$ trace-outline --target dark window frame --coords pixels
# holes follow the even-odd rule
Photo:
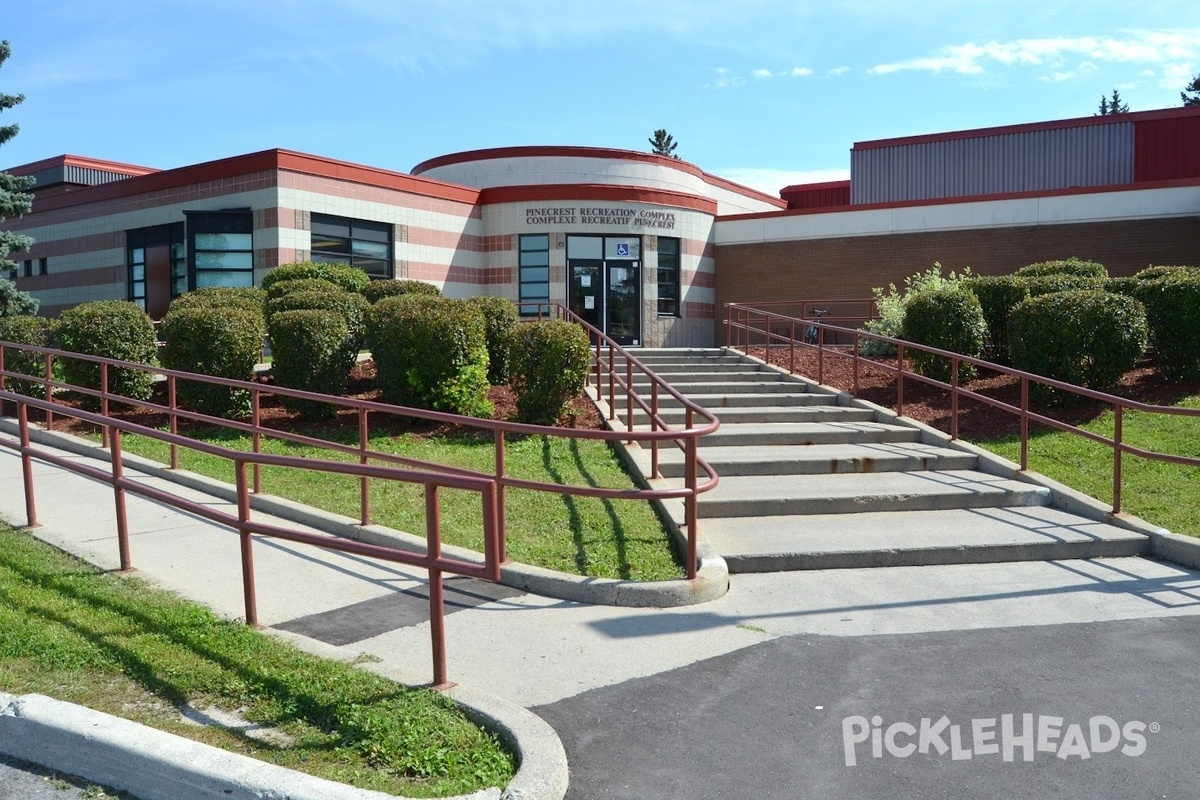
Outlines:
[[[212,211],[184,211],[187,221],[187,235],[188,291],[207,286],[254,286],[254,258],[253,215],[249,208]],[[237,247],[219,248],[197,246],[197,236],[206,234],[250,235],[250,247]],[[246,266],[202,267],[197,265],[208,254],[247,254]],[[231,284],[201,280],[202,276],[245,275],[246,279],[242,282]]]
[[[28,278],[33,276],[33,259],[25,259],[23,262],[23,277]]]
[[[189,289],[185,242],[185,223],[179,222],[126,231],[126,249],[127,299],[145,309],[146,297],[146,264],[145,249],[154,246],[167,246],[171,249],[170,295],[173,299]],[[141,279],[134,279],[135,266],[143,267]],[[142,250],[141,261],[135,260],[135,251]]]
[[[549,304],[550,267],[549,263],[550,243],[550,234],[520,234],[518,245],[518,294],[520,303]],[[537,270],[545,268],[546,275],[545,280],[525,280],[525,270]],[[528,306],[520,305],[520,314],[526,316],[536,316],[540,308],[535,305]]]
[[[373,279],[393,279],[395,274],[394,226],[388,223],[313,213],[310,218],[310,261],[326,263],[341,263],[361,268]],[[378,244],[386,244],[386,255],[382,257],[365,254],[355,250]],[[313,246],[318,235],[327,243],[344,242],[344,249],[323,249]],[[369,269],[378,262],[382,262],[382,269]],[[316,230],[319,225],[326,229],[318,234]]]
[[[682,240],[674,237],[658,237],[657,263],[657,316],[662,317],[681,317],[681,260]],[[664,243],[670,243],[675,252],[664,253]]]
[[[48,257],[42,257],[38,259],[38,275],[48,275]]]

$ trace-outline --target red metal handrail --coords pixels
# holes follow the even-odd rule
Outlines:
[[[913,380],[949,391],[951,400],[950,433],[952,439],[958,439],[960,399],[966,397],[1018,416],[1020,424],[1020,470],[1028,470],[1028,443],[1030,422],[1046,425],[1110,447],[1113,452],[1113,515],[1121,513],[1123,472],[1122,457],[1126,453],[1150,460],[1200,467],[1200,458],[1152,451],[1123,442],[1123,415],[1126,410],[1200,418],[1200,409],[1147,404],[960,354],[903,340],[807,319],[783,317],[759,306],[731,303],[726,305],[727,339],[741,341],[743,332],[747,343],[756,335],[765,343],[815,348],[818,358],[818,382],[823,383],[823,368],[825,356],[852,359],[854,366],[852,393],[858,395],[859,366],[864,364],[896,375],[896,414],[904,416],[904,382]],[[1039,384],[1111,405],[1114,411],[1114,434],[1110,438],[1029,410],[1029,386]],[[969,364],[1018,379],[1020,384],[1020,405],[1016,406],[961,386],[958,377],[961,364]],[[907,367],[904,352],[913,350],[949,359],[951,366],[951,379],[949,383],[925,376]],[[814,345],[783,336],[771,327],[780,321],[815,326],[818,331],[818,342]],[[897,348],[895,363],[864,358],[860,352],[860,342],[865,339],[889,344]],[[852,339],[850,347],[827,345],[824,340],[829,331]],[[789,369],[796,372],[793,358]],[[742,349],[731,343],[731,349]]]
[[[7,377],[40,384],[49,402],[45,409],[47,427],[52,427],[54,413],[64,413],[64,406],[53,402],[54,390],[68,390],[99,399],[102,417],[107,418],[110,403],[115,402],[168,415],[171,434],[179,434],[179,419],[200,422],[250,434],[253,453],[260,453],[263,436],[351,455],[361,464],[373,461],[452,475],[485,477],[497,482],[501,561],[506,561],[506,489],[510,487],[570,495],[617,499],[650,500],[683,499],[688,543],[685,554],[686,578],[694,580],[698,571],[698,495],[715,487],[719,479],[712,467],[698,453],[695,440],[719,428],[718,418],[685,398],[619,344],[560,305],[547,303],[537,305],[536,316],[566,319],[584,327],[594,348],[595,375],[589,374],[598,390],[606,375],[608,380],[610,420],[615,419],[613,402],[618,386],[627,398],[628,423],[625,431],[567,429],[469,417],[352,398],[335,397],[289,388],[201,375],[95,356],[0,341],[0,391]],[[505,474],[505,442],[508,434],[543,435],[567,438],[647,443],[652,455],[652,477],[658,477],[658,448],[662,441],[679,447],[685,454],[685,482],[682,488],[622,489],[549,483],[518,478]],[[370,416],[376,414],[409,417],[492,431],[495,444],[494,471],[489,473],[404,457],[369,448]],[[262,426],[260,413],[263,394],[321,402],[355,411],[359,420],[359,442],[354,446]],[[250,422],[210,416],[178,407],[176,385],[180,379],[202,382],[248,391],[252,403]],[[168,406],[134,399],[107,391],[108,369],[116,367],[144,371],[165,377],[168,384]],[[54,360],[62,357],[99,364],[102,388],[98,390],[70,385],[53,378]],[[37,353],[45,358],[41,377],[4,369],[4,350]],[[670,428],[658,412],[658,397],[664,390],[687,408],[687,422],[683,428]],[[366,477],[360,477],[360,524],[371,524],[369,486]],[[652,392],[649,403],[634,389],[633,372],[649,376]],[[648,414],[650,430],[634,430],[633,415],[640,408]],[[253,492],[261,491],[261,463],[251,462]],[[178,468],[178,447],[195,440],[170,441],[171,468]],[[102,423],[102,444],[107,447],[109,425]],[[608,352],[607,367],[601,355]],[[616,373],[623,366],[625,378]]]
[[[444,623],[443,572],[448,572],[496,582],[500,577],[500,545],[496,482],[490,478],[434,473],[325,460],[247,452],[196,440],[97,413],[74,409],[65,412],[71,417],[110,429],[111,471],[103,470],[57,454],[53,448],[40,448],[31,441],[28,408],[33,407],[48,413],[64,408],[53,401],[29,397],[0,389],[0,400],[16,404],[19,434],[16,442],[0,436],[0,446],[17,451],[21,457],[28,527],[38,526],[32,466],[34,458],[114,487],[120,570],[132,570],[125,493],[131,492],[234,529],[239,533],[246,623],[257,626],[258,621],[252,535],[266,536],[423,568],[428,571],[433,669],[432,687],[440,689],[452,686],[447,674]],[[251,519],[246,465],[271,466],[422,484],[426,500],[426,550],[424,554],[355,541],[335,536],[311,534]],[[121,441],[122,433],[132,433],[231,460],[236,474],[237,514],[230,514],[208,504],[192,501],[125,477]],[[442,487],[480,492],[484,533],[484,562],[475,563],[442,555],[439,491]]]

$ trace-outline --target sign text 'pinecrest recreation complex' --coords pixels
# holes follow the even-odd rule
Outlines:
[[[606,225],[632,228],[655,229],[675,229],[675,213],[666,211],[599,206],[587,207],[530,207],[526,209],[526,225]]]

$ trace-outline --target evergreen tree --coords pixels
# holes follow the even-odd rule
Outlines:
[[[24,191],[32,186],[34,178],[26,176],[16,176],[0,171],[0,224],[8,217],[19,216],[31,211],[33,196]],[[15,274],[16,263],[8,259],[9,252],[26,250],[33,242],[32,238],[0,230],[0,277]],[[0,112],[18,105],[24,100],[24,95],[11,95],[0,93]],[[17,124],[0,126],[0,146],[15,136],[19,129]],[[10,54],[9,41],[0,41],[0,67]]]
[[[1118,90],[1114,87],[1111,100],[1102,95],[1100,102],[1099,109],[1096,115],[1104,116],[1123,113],[1127,113],[1129,109],[1128,105],[1122,102]]]
[[[653,137],[648,140],[652,147],[652,153],[670,157],[679,161],[679,156],[674,154],[677,145],[672,136],[664,129],[656,129],[653,133]]]
[[[1197,74],[1185,88],[1185,91],[1180,93],[1182,103],[1185,107],[1196,106],[1200,106],[1200,74]]]

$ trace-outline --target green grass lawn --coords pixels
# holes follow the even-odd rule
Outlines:
[[[584,576],[647,580],[675,578],[684,575],[673,542],[647,501],[588,498],[556,493],[511,489],[507,493],[507,555],[511,560]],[[553,483],[628,489],[637,487],[605,442],[542,436],[511,436],[506,444],[506,471],[511,476]],[[358,479],[314,472],[263,468],[263,491],[357,519],[359,513]],[[491,436],[421,437],[407,434],[399,436],[374,435],[370,444],[374,450],[491,473],[494,469],[494,444]],[[371,487],[372,522],[419,535],[425,532],[423,488],[415,485],[373,479]],[[441,490],[443,541],[482,551],[482,515],[478,492]],[[227,460],[181,449],[180,468],[232,483],[234,471]],[[122,439],[125,450],[168,464],[170,448],[156,440],[128,435]],[[263,452],[330,459],[329,451],[275,440],[264,440]],[[251,438],[224,432],[205,436],[210,441],[249,451]]]
[[[429,690],[405,688],[349,664],[319,659],[235,621],[216,619],[207,609],[131,578],[107,574],[0,523],[0,689],[13,694],[39,693],[83,705],[273,763],[364,788],[416,796],[445,796],[508,783],[515,770],[514,757],[490,734],[471,724],[451,701]],[[232,731],[184,724],[178,709],[188,703],[195,707],[240,710],[247,720],[275,727],[291,741],[268,745]]]
[[[1200,506],[1195,502],[1200,495],[1200,468],[1146,460],[1128,455],[1123,456],[1123,510],[1176,533],[1200,537]],[[1029,468],[1107,503],[1112,503],[1112,449],[1065,432],[1042,430],[1029,436]],[[1131,445],[1158,452],[1200,458],[1200,419],[1158,414],[1127,412],[1123,416],[1123,439]],[[1010,436],[1002,439],[976,442],[981,446],[1019,464],[1020,437]],[[1081,427],[1111,438],[1114,428],[1114,415],[1109,413]],[[1200,394],[1183,400],[1179,405],[1200,409]]]

